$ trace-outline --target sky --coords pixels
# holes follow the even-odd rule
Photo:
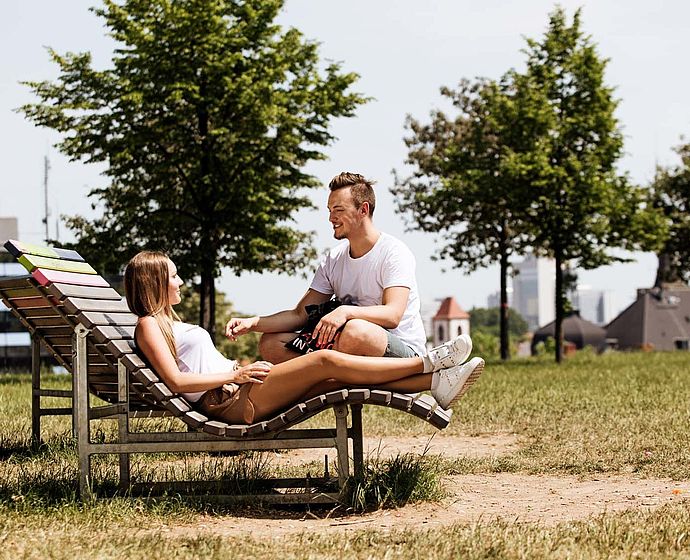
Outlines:
[[[298,228],[316,231],[316,247],[321,252],[334,244],[326,210],[327,182],[340,171],[355,171],[377,181],[376,227],[404,240],[416,255],[418,281],[423,308],[437,306],[434,300],[453,295],[463,308],[486,307],[487,297],[498,290],[499,276],[496,265],[468,275],[453,268],[453,263],[431,260],[439,245],[434,234],[407,231],[403,217],[396,214],[391,193],[394,169],[406,175],[405,120],[407,115],[426,122],[433,108],[451,109],[438,92],[443,85],[453,87],[463,78],[498,78],[511,68],[523,68],[525,39],[542,37],[555,4],[549,1],[457,0],[288,0],[278,20],[283,26],[299,28],[308,40],[318,41],[321,58],[341,62],[344,70],[361,75],[353,89],[375,99],[358,109],[355,118],[334,120],[331,130],[337,139],[326,151],[329,160],[309,165],[307,169],[325,185],[311,194],[319,209],[298,214]],[[90,189],[106,185],[98,167],[67,161],[53,146],[59,137],[52,131],[35,127],[14,109],[33,100],[29,90],[20,81],[54,79],[58,74],[45,49],[49,46],[59,53],[91,51],[95,68],[109,67],[113,44],[101,22],[88,8],[99,5],[98,0],[28,0],[6,3],[0,36],[0,217],[17,216],[20,240],[39,243],[44,239],[43,210],[44,156],[49,156],[49,235],[68,242],[72,237],[58,221],[60,214],[96,216],[87,195]],[[601,56],[609,59],[605,80],[620,101],[616,114],[625,134],[625,154],[618,166],[639,184],[649,184],[657,164],[669,166],[678,162],[673,150],[690,131],[690,73],[685,71],[690,44],[690,3],[685,1],[581,0],[560,2],[570,16],[581,6],[584,30],[591,36]],[[234,275],[225,271],[217,284],[242,312],[264,314],[294,306],[309,285],[301,275],[255,274]],[[620,253],[634,262],[580,272],[579,281],[596,289],[610,291],[615,311],[633,302],[637,288],[653,284],[657,259],[650,253]]]

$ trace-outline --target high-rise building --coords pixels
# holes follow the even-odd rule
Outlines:
[[[538,258],[530,254],[521,262],[514,265],[515,273],[512,280],[513,288],[513,306],[528,323],[529,329],[533,331],[555,319],[555,263],[554,259]]]
[[[587,285],[578,285],[576,290],[572,296],[572,304],[575,309],[579,310],[581,317],[595,324],[602,326],[608,324],[614,317],[613,300],[611,291],[597,290]]]
[[[491,294],[487,298],[487,308],[491,308],[500,307],[500,290]],[[507,289],[507,302],[509,307],[513,307],[513,288],[509,286]]]

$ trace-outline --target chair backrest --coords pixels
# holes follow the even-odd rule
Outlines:
[[[3,246],[30,272],[29,276],[2,280],[0,284],[0,295],[6,304],[33,336],[39,339],[59,363],[72,374],[73,349],[72,338],[75,327],[80,324],[91,330],[87,343],[89,386],[91,393],[112,404],[118,400],[117,359],[126,354],[136,355],[132,338],[137,318],[130,312],[122,296],[103,278],[75,251],[38,246],[10,240]],[[153,394],[142,384],[135,381],[131,386],[131,403],[134,410],[159,410],[163,408]]]

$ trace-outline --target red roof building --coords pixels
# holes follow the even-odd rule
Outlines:
[[[461,334],[470,334],[470,315],[464,311],[453,297],[446,297],[442,301],[438,310],[432,319],[433,339],[433,345],[436,346],[452,338]]]

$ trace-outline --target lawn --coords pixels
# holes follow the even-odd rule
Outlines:
[[[346,533],[286,533],[278,537],[263,530],[262,518],[298,518],[306,512],[269,511],[258,508],[231,510],[174,497],[155,503],[123,498],[105,499],[83,504],[76,500],[77,461],[66,417],[45,420],[46,444],[38,451],[29,450],[30,414],[30,380],[28,375],[1,375],[0,380],[0,536],[0,557],[67,558],[86,556],[104,558],[272,558],[279,554],[283,558],[628,558],[633,557],[690,558],[690,504],[687,500],[658,508],[603,514],[593,518],[549,525],[511,520],[480,519],[472,523],[457,523],[433,529],[358,530],[355,522]],[[633,476],[690,481],[690,360],[685,353],[649,353],[596,355],[581,353],[558,367],[545,358],[488,364],[487,371],[470,393],[456,405],[451,426],[435,436],[436,443],[449,436],[485,436],[489,434],[516,434],[520,445],[508,454],[490,458],[447,457],[435,464],[442,477],[470,473],[513,473],[587,477],[607,475]],[[246,458],[198,456],[147,456],[137,462],[141,477],[150,472],[184,471],[200,477],[217,475]],[[365,407],[364,426],[366,435],[430,437],[435,430],[413,418],[383,408]],[[227,519],[232,514],[256,519],[256,532],[248,535],[205,530],[211,524]],[[98,461],[96,478],[115,484],[115,461]],[[68,387],[68,380],[62,375],[51,378],[52,385]],[[97,437],[107,438],[111,427],[105,423]],[[256,468],[276,469],[253,457]]]

